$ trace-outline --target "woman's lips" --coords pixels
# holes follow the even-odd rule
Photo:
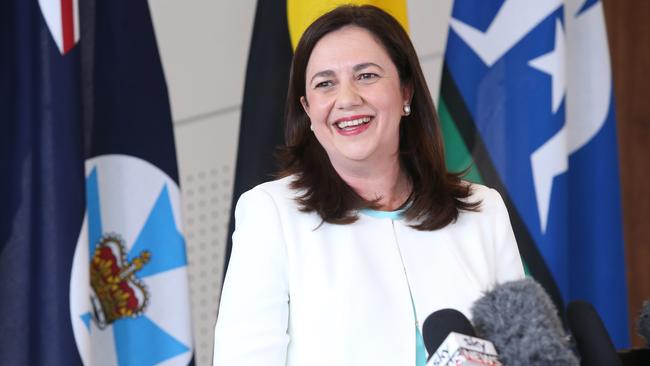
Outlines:
[[[345,136],[357,135],[365,131],[369,127],[372,117],[367,115],[365,116],[354,116],[338,119],[334,124],[338,133]]]

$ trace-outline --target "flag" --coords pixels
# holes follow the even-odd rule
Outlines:
[[[78,30],[69,13],[62,17],[60,7],[56,20],[51,12],[42,12],[37,1],[8,0],[0,2],[0,123],[0,167],[3,177],[0,181],[0,353],[0,365],[79,365],[81,361],[74,341],[69,302],[71,266],[84,212],[84,183],[80,80],[80,50],[77,46]],[[47,18],[57,27],[54,33],[49,31]]]
[[[0,306],[0,363],[16,365],[47,364],[84,365],[188,365],[193,355],[185,247],[180,220],[178,176],[167,90],[146,0],[100,2],[80,9],[76,0],[28,2],[16,0],[3,5],[3,25],[7,27],[2,46],[12,50],[0,71],[9,80],[1,85],[2,101],[4,138],[2,167],[9,178],[0,187],[3,202],[0,238],[0,295],[5,299]]]
[[[626,286],[624,265],[613,87],[602,5],[598,0],[543,0],[532,2],[520,0],[490,1],[456,0],[453,7],[444,62],[439,108],[450,169],[458,171],[471,166],[468,178],[498,188],[507,204],[522,256],[529,273],[544,285],[560,308],[569,301],[581,299],[591,302],[599,312],[616,346],[620,348],[629,345]]]
[[[240,195],[258,184],[271,179],[273,173],[277,170],[273,156],[276,147],[284,141],[283,122],[284,104],[286,99],[292,53],[288,32],[285,1],[258,0],[247,66],[241,115],[234,185],[228,233],[224,272],[229,259],[232,245],[231,238],[234,228],[234,209]]]
[[[234,230],[234,209],[240,195],[259,184],[273,179],[273,175],[278,170],[274,158],[275,148],[284,144],[284,109],[286,101],[290,68],[293,52],[305,29],[320,16],[342,4],[368,4],[377,6],[392,14],[408,30],[406,0],[356,0],[352,1],[330,0],[289,0],[278,2],[266,0],[258,0],[248,60],[241,117],[235,177],[226,252],[225,269],[227,266],[232,246],[231,236]]]

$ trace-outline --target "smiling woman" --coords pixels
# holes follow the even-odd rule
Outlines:
[[[306,30],[297,46],[292,65],[286,112],[286,146],[279,154],[283,168],[280,176],[294,176],[292,188],[302,190],[299,201],[305,211],[316,211],[326,223],[350,223],[356,220],[356,210],[364,208],[391,210],[404,205],[411,198],[404,214],[417,229],[430,230],[442,228],[455,220],[461,210],[476,210],[480,201],[469,200],[470,186],[462,182],[458,175],[447,172],[438,120],[416,53],[406,32],[394,18],[378,8],[366,6],[340,8],[318,19]],[[349,118],[355,121],[356,128],[342,128]],[[358,125],[360,118],[371,120]]]
[[[462,181],[459,175],[447,172],[436,113],[415,52],[406,32],[392,16],[374,6],[342,6],[320,17],[308,27],[297,46],[292,65],[286,111],[286,145],[278,153],[282,168],[279,180],[263,184],[242,195],[237,204],[233,248],[221,298],[220,311],[215,332],[214,365],[424,365],[426,359],[419,320],[442,308],[455,308],[468,315],[471,304],[495,284],[524,277],[523,269],[504,203],[496,191]]]

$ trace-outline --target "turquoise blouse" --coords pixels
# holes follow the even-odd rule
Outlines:
[[[424,343],[423,337],[417,325],[415,327],[416,349],[416,366],[425,366],[427,357],[427,355]],[[404,208],[394,211],[380,211],[368,209],[361,210],[362,213],[372,217],[379,218],[385,218],[393,220],[397,220],[401,219],[401,215],[406,208]],[[417,322],[417,316],[414,303],[412,296],[411,295],[411,300],[414,316]]]

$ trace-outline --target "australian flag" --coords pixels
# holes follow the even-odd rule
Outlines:
[[[181,225],[178,178],[169,100],[147,2],[143,0],[100,1],[81,4],[76,0],[4,1],[0,5],[0,140],[0,167],[4,177],[0,184],[0,364],[7,365],[187,365],[193,357],[185,245]]]
[[[468,177],[499,189],[506,200],[525,265],[530,273],[544,285],[559,306],[578,298],[591,302],[599,312],[617,347],[629,346],[626,292],[613,87],[602,5],[598,0],[455,0],[445,56],[439,109],[444,130],[449,165],[458,171],[474,164]]]

